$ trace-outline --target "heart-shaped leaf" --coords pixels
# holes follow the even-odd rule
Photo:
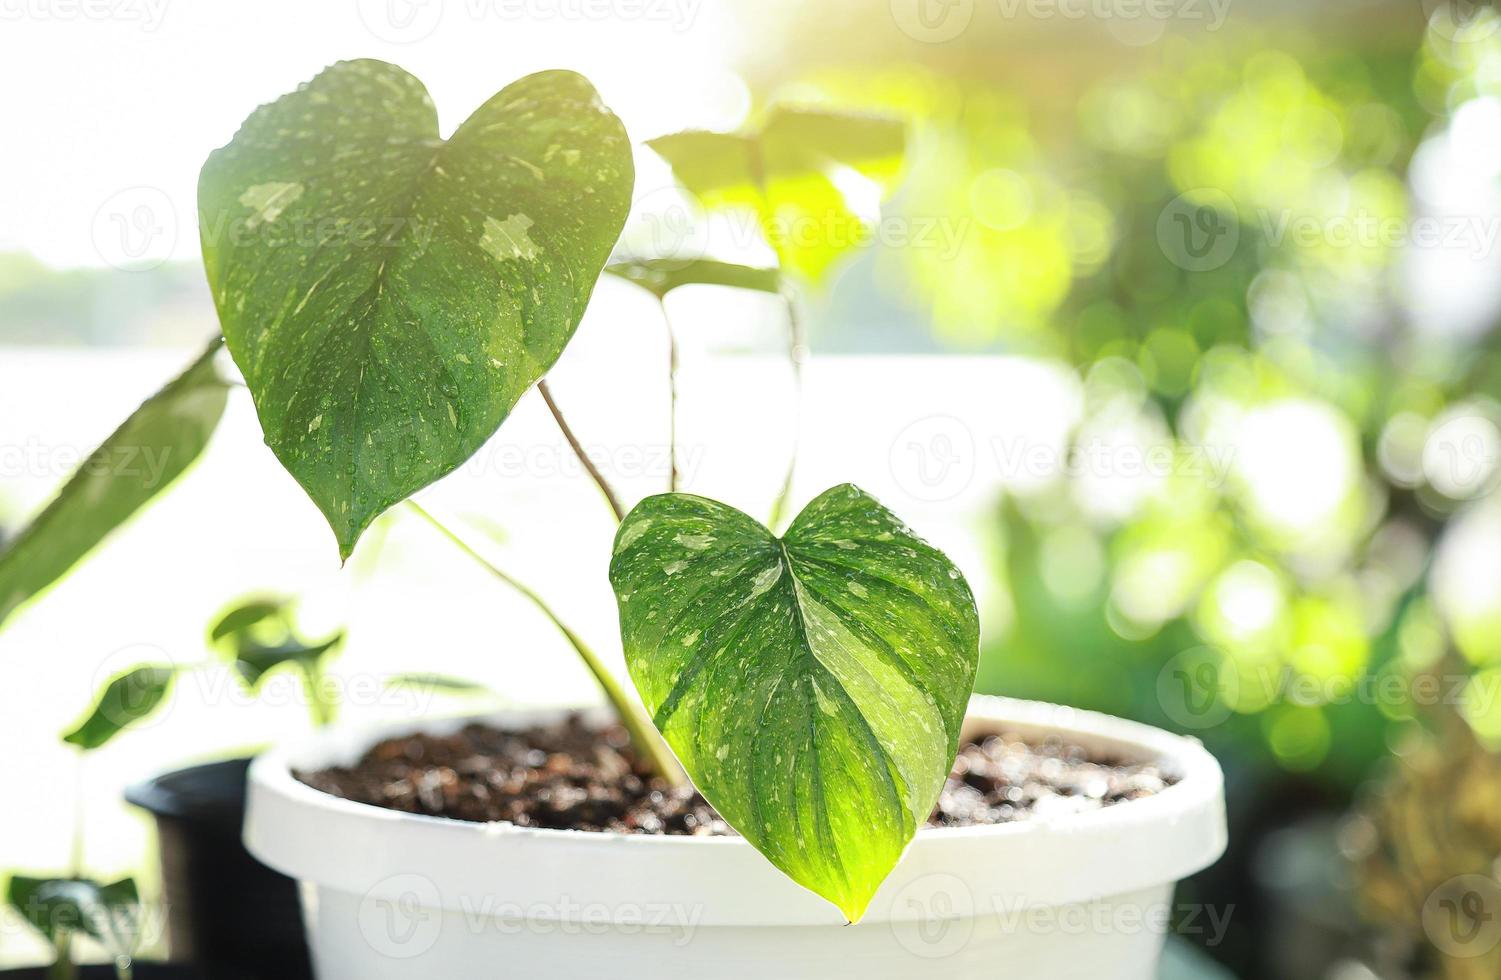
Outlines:
[[[978,659],[978,619],[972,593],[955,566],[871,497],[849,484],[826,491],[807,506],[780,539],[741,511],[704,498],[678,493],[646,498],[628,516],[617,535],[611,569],[629,672],[655,721],[704,796],[779,868],[856,920],[929,814],[950,769]]]
[[[92,709],[72,730],[63,736],[63,741],[87,750],[98,749],[133,723],[149,716],[168,695],[176,675],[176,669],[169,665],[146,665],[134,668],[111,679],[100,692]]]
[[[649,146],[666,160],[680,183],[710,209],[751,209],[758,217],[764,234],[786,270],[819,283],[839,258],[869,236],[867,216],[852,204],[843,176],[857,174],[882,194],[894,187],[903,161],[906,127],[897,119],[777,105],[771,109],[759,128],[733,134],[693,131],[668,135],[649,141]]]
[[[302,87],[250,115],[231,143],[211,154],[199,178],[200,227],[206,271],[228,345],[252,392],[267,443],[326,516],[347,559],[360,535],[382,511],[458,467],[492,435],[525,391],[552,366],[573,334],[629,209],[634,166],[626,132],[582,76],[557,70],[521,78],[485,103],[446,140],[440,139],[435,108],[421,82],[393,65],[366,60],[335,64]]]
[[[211,362],[220,345],[218,338],[188,369],[145,402],[85,460],[53,499],[0,555],[0,625],[20,605],[60,579],[110,533],[174,481],[203,451],[223,414],[228,391]]]

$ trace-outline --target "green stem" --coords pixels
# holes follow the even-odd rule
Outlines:
[[[326,695],[323,684],[324,674],[318,665],[304,660],[299,663],[307,687],[310,713],[315,727],[320,728],[328,727],[334,720],[336,707]]]
[[[71,930],[63,928],[58,930],[54,941],[55,957],[53,964],[48,969],[48,980],[76,980],[77,974],[77,968],[72,956],[72,941],[73,935]]]
[[[86,753],[81,749],[76,752],[74,802],[74,816],[72,838],[70,844],[69,873],[72,878],[82,878],[85,856],[85,820],[84,797],[86,785]]]
[[[604,495],[614,514],[617,523],[624,520],[625,512],[617,495],[585,451],[560,411],[545,380],[538,381],[538,388],[549,410],[573,451],[589,475]]]
[[[792,377],[793,440],[789,460],[780,489],[773,503],[768,526],[774,532],[779,530],[791,496],[793,481],[800,448],[803,393],[803,363],[807,354],[804,329],[797,303],[784,275],[779,275],[779,293],[786,307],[788,335],[788,354]],[[779,272],[788,269],[787,254],[774,223],[761,144],[754,140],[749,143],[749,159],[753,183],[757,190],[761,222],[769,243],[777,256]]]
[[[797,303],[788,286],[783,282],[780,291],[787,311],[788,333],[788,354],[792,377],[793,441],[787,466],[779,492],[773,503],[769,524],[773,531],[779,530],[790,500],[800,448],[803,393],[803,364],[807,354],[805,333]]]
[[[451,542],[493,575],[532,602],[559,631],[579,655],[617,713],[633,744],[658,774],[675,786],[684,783],[683,773],[664,740],[614,676],[579,635],[566,625],[546,601],[534,590],[495,565],[417,503],[409,499],[406,503]]]
[[[668,311],[665,294],[657,296],[666,333],[668,345],[668,384],[670,404],[669,411],[669,457],[670,461],[669,492],[676,492],[680,481],[677,453],[677,405],[678,395],[677,376],[679,364],[679,354],[677,342]]]

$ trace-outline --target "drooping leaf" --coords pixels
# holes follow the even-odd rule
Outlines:
[[[259,688],[266,675],[279,667],[291,665],[304,669],[317,668],[323,658],[343,643],[344,634],[340,632],[320,642],[309,645],[293,640],[273,646],[262,645],[252,640],[246,639],[238,645],[234,663],[236,669],[246,686],[253,691]]]
[[[666,258],[629,259],[611,263],[605,272],[633,283],[661,298],[677,288],[688,285],[717,285],[776,294],[780,288],[780,277],[777,270],[747,266],[704,258],[681,260]]]
[[[572,336],[629,209],[634,167],[626,133],[584,78],[566,71],[544,72],[518,80],[485,103],[445,141],[439,137],[436,109],[420,81],[393,65],[364,60],[334,64],[300,89],[254,112],[229,144],[211,154],[199,179],[200,225],[206,271],[228,345],[251,390],[268,445],[327,517],[346,559],[360,535],[383,510],[458,467],[494,432],[522,395],[550,368]]]
[[[150,715],[168,695],[176,675],[176,669],[169,665],[146,665],[136,667],[112,678],[99,693],[93,707],[75,727],[63,736],[63,740],[87,751],[101,747],[126,728]]]
[[[210,643],[217,643],[221,640],[239,634],[271,619],[283,616],[289,604],[288,600],[280,598],[259,598],[249,600],[236,604],[216,620],[210,627]]]
[[[27,922],[51,943],[63,934],[82,932],[103,943],[114,954],[128,954],[138,946],[139,896],[134,879],[126,878],[104,885],[89,879],[75,878],[43,878],[12,874],[7,885],[6,900]]]
[[[846,177],[856,175],[882,197],[895,185],[902,164],[905,145],[905,127],[898,119],[788,107],[773,107],[759,128],[735,134],[692,131],[656,138],[648,144],[667,161],[681,184],[710,209],[751,209],[785,269],[817,284],[841,256],[869,238],[869,220],[854,204]]]
[[[21,605],[56,582],[112,532],[169,485],[201,454],[222,416],[227,399],[227,388],[216,372],[211,360],[221,345],[218,339],[183,373],[146,401],[80,465],[54,498],[0,555],[0,625]]]
[[[726,819],[783,871],[857,920],[933,806],[952,763],[978,659],[978,619],[971,591],[956,567],[866,493],[845,484],[825,492],[807,506],[780,539],[752,518],[726,505],[684,493],[649,497],[632,510],[618,532],[611,569],[629,672],[656,723],[701,791]]]

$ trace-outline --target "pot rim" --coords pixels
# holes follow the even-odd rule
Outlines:
[[[472,911],[473,896],[501,893],[533,918],[569,918],[558,898],[577,904],[597,898],[607,909],[636,904],[655,894],[673,902],[690,896],[704,911],[704,924],[842,924],[835,908],[788,880],[742,838],[677,836],[518,827],[506,822],[483,823],[402,812],[341,799],[296,781],[291,770],[351,762],[375,741],[406,730],[445,731],[482,719],[505,727],[556,719],[574,708],[511,711],[428,720],[409,719],[358,728],[334,728],[273,749],[252,762],[244,842],[256,857],[285,874],[358,895],[407,895],[414,875],[426,882],[441,907]],[[1024,735],[1065,734],[1085,748],[1137,760],[1153,759],[1180,781],[1152,796],[1091,811],[989,826],[921,829],[873,903],[867,918],[917,918],[919,909],[904,910],[896,899],[918,882],[959,881],[975,909],[1015,901],[1046,905],[1102,899],[1178,880],[1214,862],[1226,847],[1222,772],[1200,742],[1142,724],[1064,706],[975,695],[966,720],[966,732],[1002,730]],[[604,720],[609,713],[596,708],[590,716]]]

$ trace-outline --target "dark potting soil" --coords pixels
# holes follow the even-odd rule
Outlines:
[[[734,833],[699,794],[690,788],[674,788],[651,776],[630,748],[623,728],[590,729],[575,715],[556,724],[515,732],[474,723],[448,736],[418,734],[385,740],[372,747],[354,766],[293,774],[303,783],[341,798],[396,810],[471,821],[505,821],[528,827],[677,835],[726,835]],[[1150,763],[1137,764],[1092,757],[1083,749],[1054,737],[1032,743],[1011,735],[996,735],[963,744],[928,826],[953,827],[988,825],[1102,808],[1158,793],[1175,781]]]

